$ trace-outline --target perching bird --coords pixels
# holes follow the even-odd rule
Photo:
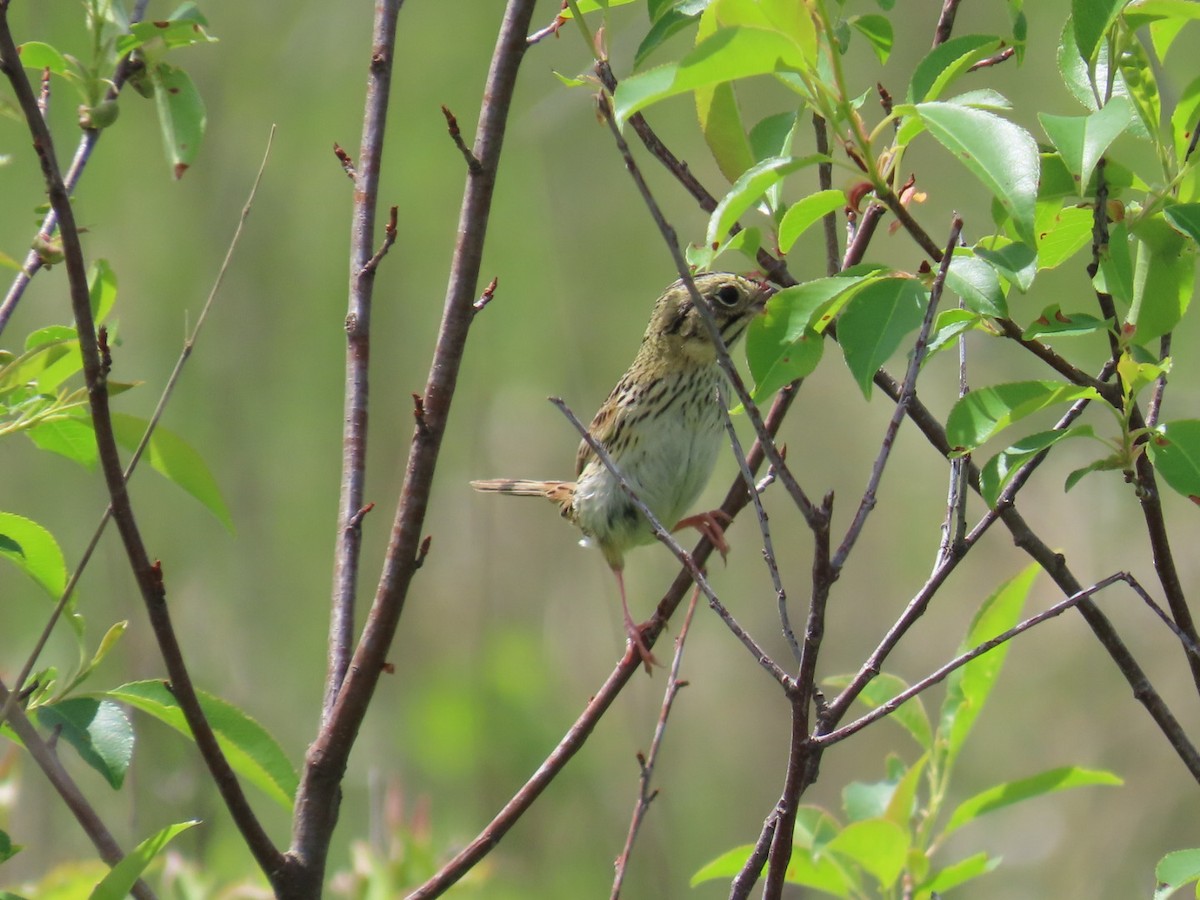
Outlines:
[[[716,513],[683,517],[708,482],[720,445],[723,426],[717,391],[723,377],[710,331],[682,281],[676,281],[659,297],[635,359],[593,419],[588,432],[605,449],[636,494],[665,526],[698,528],[722,554],[728,549]],[[540,496],[559,504],[562,514],[600,548],[619,583],[626,633],[649,671],[653,658],[630,614],[622,574],[626,550],[654,541],[652,526],[585,440],[576,455],[576,481],[490,480],[470,482],[476,490],[524,496]],[[706,300],[726,345],[732,345],[762,310],[771,289],[732,273],[699,274],[693,278],[698,292]]]

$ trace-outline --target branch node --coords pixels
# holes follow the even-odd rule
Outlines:
[[[467,146],[462,136],[456,117],[446,106],[442,105],[441,110],[446,120],[449,135],[457,148],[463,156],[471,173],[478,174],[482,171],[482,165],[478,159]]]
[[[395,242],[397,236],[398,218],[398,207],[394,205],[389,210],[389,218],[385,228],[384,238],[379,247],[363,267],[361,274],[370,274],[375,270]]]
[[[111,351],[108,342],[108,332],[106,326],[102,326],[98,329],[97,338],[101,366],[100,379],[106,379],[112,367],[112,360]]]
[[[493,277],[490,282],[481,295],[472,305],[475,313],[482,311],[484,307],[490,303],[493,298],[498,285],[498,277]]]
[[[347,529],[357,529],[360,527],[365,515],[371,511],[375,505],[373,501],[365,505],[355,512],[348,520],[346,524]]]
[[[429,553],[432,541],[432,535],[427,535],[423,538],[414,561],[414,570],[422,567]]]
[[[423,434],[427,433],[428,427],[425,417],[425,408],[423,395],[413,392],[412,395],[414,405],[413,409],[413,413],[417,429]]]
[[[348,152],[343,149],[336,141],[333,145],[333,151],[347,176],[353,181],[357,181],[357,171],[353,161]]]

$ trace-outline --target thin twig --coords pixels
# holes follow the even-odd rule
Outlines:
[[[308,752],[297,795],[291,847],[287,853],[288,883],[303,885],[315,896],[323,882],[330,838],[335,825],[342,779],[359,730],[384,668],[421,554],[423,528],[437,464],[478,293],[479,272],[505,131],[535,0],[510,0],[505,9],[483,92],[473,154],[482,163],[479,173],[467,172],[439,335],[423,393],[423,423],[414,430],[382,571],[370,611],[333,704]],[[342,523],[363,504],[344,504],[339,515]],[[443,889],[459,877],[465,869],[450,876]],[[391,45],[376,50],[390,57]],[[393,16],[398,2],[386,13]],[[352,592],[334,593],[349,598]],[[367,257],[371,244],[364,241]]]
[[[100,464],[124,550],[141,595],[176,698],[214,782],[252,855],[268,877],[278,869],[283,859],[253,811],[206,718],[190,676],[167,608],[161,566],[149,558],[127,491],[110,411],[105,369],[91,307],[84,257],[71,199],[57,162],[53,138],[38,111],[29,81],[20,64],[5,5],[0,5],[0,67],[9,81],[31,135],[61,235],[71,303],[87,389]]]
[[[935,48],[944,43],[950,38],[953,28],[958,7],[961,0],[945,0],[936,26],[932,46]]]
[[[31,280],[45,265],[35,249],[27,254],[5,297],[0,303],[0,334],[4,330]],[[103,131],[99,129],[84,129],[71,162],[63,178],[68,194],[72,194],[87,165]],[[115,100],[124,86],[133,67],[131,55],[127,54],[119,61],[113,74],[105,100]],[[57,214],[52,207],[44,217],[36,233],[50,237],[57,227]],[[137,0],[129,18],[131,25],[140,22],[144,17],[149,0]]]
[[[649,751],[644,757],[638,753],[639,775],[638,792],[624,846],[614,865],[615,871],[610,900],[618,900],[627,869],[630,856],[642,822],[658,792],[651,789],[654,768],[665,736],[668,719],[675,700],[679,692],[688,682],[679,680],[679,675],[685,644],[700,593],[698,588],[693,592],[675,643],[675,652],[669,672],[663,700]]]
[[[346,340],[340,491],[331,596],[327,670],[321,717],[322,725],[328,721],[350,664],[355,635],[355,618],[362,539],[362,530],[354,519],[366,504],[365,496],[371,320],[374,285],[379,263],[396,238],[396,208],[392,208],[382,242],[376,250],[376,220],[398,19],[403,0],[391,0],[376,5],[364,105],[364,116],[356,165],[347,166],[348,155],[338,154],[348,173],[353,172],[354,189],[350,234],[350,269],[347,289]]]
[[[477,175],[481,168],[481,164],[464,141],[457,119],[448,107],[442,105],[441,110],[446,121],[449,135],[466,162],[470,172]]]
[[[937,275],[932,286],[924,317],[911,353],[907,371],[901,387],[901,393],[887,427],[866,488],[855,516],[830,564],[835,572],[842,568],[864,526],[867,517],[875,506],[877,491],[897,433],[915,393],[916,381],[920,371],[937,308],[944,286],[954,248],[958,243],[964,221],[956,215],[952,222],[950,233]]]
[[[754,477],[748,465],[722,393],[718,390],[718,398],[726,429],[734,455],[753,504],[763,541],[762,554],[775,590],[782,633],[790,648],[797,663],[800,659],[800,648],[790,621],[786,593],[779,571],[770,531],[769,518],[762,503],[760,491],[754,481]]]
[[[262,160],[220,268],[195,324],[183,347],[139,443],[126,465],[123,475],[126,484],[132,476],[163,414],[184,367],[193,350],[229,267],[259,187],[270,153],[275,130],[272,126]],[[111,503],[104,512],[34,646],[16,679],[12,693],[0,710],[0,724],[7,719],[16,696],[20,694],[54,627],[70,599],[112,515]]]
[[[1107,587],[1117,582],[1131,583],[1132,576],[1124,572],[1117,572],[1057,603],[1044,611],[1029,617],[998,635],[955,657],[933,672],[861,717],[833,731],[822,734],[814,738],[814,742],[823,746],[828,746],[843,740],[874,722],[889,715],[906,702],[943,680],[955,670],[1047,620],[1054,618]]]

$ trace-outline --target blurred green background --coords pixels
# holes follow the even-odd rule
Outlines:
[[[120,280],[114,378],[146,383],[118,400],[118,409],[148,416],[218,269],[273,124],[279,128],[264,182],[216,307],[164,421],[201,451],[223,489],[238,530],[232,537],[195,502],[147,470],[131,486],[150,552],[162,561],[172,613],[198,684],[242,707],[276,735],[298,766],[315,731],[322,686],[339,467],[350,186],[330,148],[335,141],[357,155],[372,4],[206,2],[201,6],[219,43],[180,52],[208,107],[208,133],[198,162],[179,183],[170,180],[151,104],[127,92],[117,126],[105,134],[75,196],[89,258],[108,258]],[[331,872],[349,866],[349,841],[365,838],[379,813],[382,784],[398,785],[409,816],[422,809],[439,855],[470,840],[552,749],[624,649],[619,604],[609,570],[546,505],[474,494],[466,481],[497,476],[570,477],[577,437],[545,397],[559,394],[586,420],[631,359],[655,296],[674,277],[672,264],[584,89],[566,90],[552,74],[584,71],[589,57],[573,31],[528,51],[510,123],[480,284],[498,276],[496,299],[474,323],[426,526],[433,550],[414,583],[385,677],[352,758]],[[1083,790],[998,813],[956,835],[942,862],[985,849],[1005,863],[966,890],[974,898],[1149,896],[1160,855],[1199,844],[1194,785],[1081,620],[1070,614],[1022,637],[959,768],[958,797],[1067,762],[1117,771],[1125,787]],[[441,309],[465,172],[438,107],[453,109],[469,143],[502,3],[409,0],[401,14],[381,204],[399,206],[399,238],[380,269],[375,291],[369,467],[362,596],[369,603],[388,533],[412,425],[411,394],[423,388]],[[689,890],[688,877],[721,851],[754,840],[781,787],[789,723],[784,699],[708,609],[699,609],[687,649],[682,692],[655,776],[660,789],[634,854],[625,896],[718,898],[728,891],[719,881]],[[490,857],[481,897],[595,897],[607,891],[636,791],[636,751],[648,748],[665,678],[637,676],[575,761]],[[863,540],[833,595],[821,671],[828,676],[856,669],[931,569],[944,511],[946,465],[906,426]],[[139,717],[139,741],[128,787],[115,794],[79,765],[79,779],[123,842],[131,844],[160,826],[199,814],[206,822],[175,845],[221,882],[252,870],[190,744]],[[866,403],[832,348],[782,430],[791,462],[811,496],[836,491],[835,532],[849,523],[891,408],[879,396]],[[1123,568],[1152,583],[1136,500],[1118,477],[1091,476],[1067,496],[1061,482],[1092,450],[1065,447],[1027,490],[1020,508],[1086,583]],[[106,503],[100,478],[16,438],[0,443],[4,509],[42,522],[75,560]],[[1027,562],[999,527],[959,570],[887,667],[913,681],[950,657],[978,603]],[[108,534],[82,583],[80,604],[95,640],[112,621],[130,619],[129,634],[92,682],[99,688],[164,673],[115,534]],[[20,758],[2,827],[27,849],[0,868],[0,884],[17,885],[61,861],[92,855],[88,844],[27,759]],[[986,74],[1039,136],[1032,111],[1078,114],[1054,72],[1054,49],[1068,3],[1029,3],[1029,57]],[[731,528],[732,556],[710,574],[727,607],[782,661],[787,654],[752,518]],[[1114,590],[1100,601],[1189,730],[1200,724],[1177,643],[1132,596]],[[30,241],[43,194],[28,140],[17,123],[0,118],[1,249],[19,258]],[[968,241],[988,233],[986,197],[938,147],[906,158],[928,200],[915,214],[938,237],[956,209],[966,214]],[[840,812],[840,788],[850,780],[881,780],[887,753],[918,756],[902,730],[883,722],[829,753],[809,801]],[[849,77],[865,91],[880,80],[898,97],[930,41],[940,2],[900,3],[894,57],[883,70],[862,45],[849,55]],[[0,568],[0,672],[12,679],[50,606],[13,568]],[[811,553],[806,531],[778,488],[765,497],[796,622],[802,621]],[[85,49],[80,3],[12,4],[18,40],[43,39],[68,52]],[[716,194],[725,189],[699,138],[687,100],[651,109],[651,122]],[[63,270],[37,277],[2,342],[13,349],[32,328],[69,319]],[[1019,321],[1055,302],[1091,309],[1083,254],[1011,303]],[[633,555],[626,574],[634,614],[647,616],[677,569],[663,548]],[[682,240],[701,240],[706,217],[643,155],[638,155]],[[1045,376],[1012,348],[983,347],[974,360],[976,382]],[[647,23],[636,4],[614,12],[607,36],[620,78]],[[1194,511],[1174,495],[1166,498],[1186,587],[1197,580]],[[957,379],[949,353],[928,366],[921,395],[937,411],[949,409]],[[1196,415],[1196,364],[1182,356],[1172,377],[1170,417]],[[1005,4],[964,4],[955,33],[1006,31]],[[74,96],[59,85],[51,102],[61,158],[75,148]],[[878,235],[870,258],[913,270],[923,258],[906,237]],[[790,254],[798,278],[824,274],[816,236]],[[286,844],[288,816],[253,796],[274,835]],[[726,453],[704,502],[717,503],[735,472]],[[46,660],[69,666],[73,642],[60,634]],[[1043,577],[1030,600],[1035,609],[1059,599]],[[541,2],[534,24],[548,24],[559,4]],[[1175,346],[1193,345],[1192,323]]]

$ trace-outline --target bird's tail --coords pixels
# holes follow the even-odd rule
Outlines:
[[[477,491],[507,494],[518,496],[530,496],[543,497],[566,507],[570,505],[575,487],[574,482],[525,480],[517,479],[471,480],[470,485]]]

